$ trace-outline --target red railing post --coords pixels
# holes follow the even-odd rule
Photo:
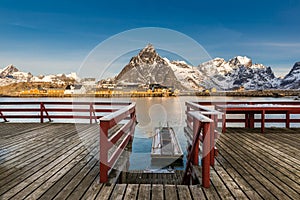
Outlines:
[[[210,130],[209,128],[210,134],[210,144],[211,148],[210,153],[210,165],[213,166],[214,166],[215,158],[214,160],[215,156],[214,148],[215,144],[215,134],[214,134],[215,132],[217,117],[216,115],[210,115],[209,118],[211,118],[213,121],[210,126]]]
[[[262,110],[261,113],[261,133],[264,133],[265,125],[265,110]]]
[[[222,116],[222,133],[225,133],[226,131],[226,110],[224,110]]]
[[[92,124],[92,118],[93,106],[91,102],[90,103],[89,109],[90,119],[90,124]]]
[[[108,173],[109,169],[108,162],[108,135],[109,125],[109,121],[101,121],[100,119],[100,183],[104,183],[108,181]]]
[[[2,112],[0,110],[0,117],[3,118],[4,122],[8,122],[8,121]]]
[[[249,128],[250,127],[249,118],[249,114],[247,113],[245,113],[245,128]]]
[[[203,130],[203,140],[202,155],[203,153],[202,162],[202,183],[203,187],[208,188],[210,187],[210,153],[212,149],[210,141],[211,136],[210,135],[210,123],[204,123]]]
[[[40,123],[43,123],[44,122],[43,113],[44,111],[44,107],[43,102],[40,102]]]
[[[196,138],[196,141],[194,151],[192,154],[193,155],[192,162],[193,165],[199,165],[199,138]],[[201,130],[201,125],[199,121],[195,118],[193,118],[193,138],[195,138],[200,128]]]
[[[286,116],[286,128],[290,128],[290,113],[291,112],[287,111]]]
[[[254,128],[254,113],[249,113],[249,128]]]

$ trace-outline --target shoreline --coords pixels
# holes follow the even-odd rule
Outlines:
[[[24,98],[41,98],[39,97],[54,98],[61,97],[61,98],[84,97],[96,97],[109,98],[113,97],[116,98],[121,97],[119,98],[126,97],[141,97],[139,98],[148,97],[166,97],[187,96],[219,96],[242,97],[281,97],[292,96],[298,99],[300,99],[300,90],[262,90],[254,91],[250,90],[252,91],[230,91],[210,92],[206,92],[208,91],[202,92],[193,91],[185,92],[180,92],[178,95],[174,96],[166,96],[159,94],[153,95],[155,94],[147,95],[129,95],[128,93],[123,95],[121,94],[114,95],[114,94],[107,95],[107,94],[103,95],[99,94],[72,94],[74,95],[66,94],[53,95],[41,94],[29,94],[25,95],[15,94],[0,94],[0,97],[19,98],[19,97]]]

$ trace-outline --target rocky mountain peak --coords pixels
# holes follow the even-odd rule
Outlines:
[[[287,75],[282,79],[280,87],[287,89],[299,89],[300,85],[300,62],[296,62],[293,67]]]
[[[232,58],[234,59],[229,60],[229,65],[234,66],[241,67],[239,66],[251,67],[252,65],[252,60],[249,58],[245,56],[238,56],[236,57]]]
[[[152,44],[149,44],[139,52],[136,56],[132,57],[130,61],[114,79],[118,82],[130,83],[151,84],[156,83],[161,84],[167,86],[173,86],[177,88],[185,88],[181,84],[177,79],[168,61],[159,56]]]
[[[292,75],[293,74],[300,74],[300,62],[296,62],[291,70],[287,75],[288,76]]]
[[[133,57],[132,61],[134,61],[136,63],[141,63],[145,64],[152,65],[156,63],[168,64],[158,55],[158,54],[155,49],[153,45],[152,44],[148,44],[147,46],[140,51],[136,57]],[[133,64],[135,63],[131,63]]]
[[[0,72],[0,77],[5,77],[11,75],[15,72],[19,72],[19,68],[18,70],[16,67],[11,64],[6,67],[1,71]]]

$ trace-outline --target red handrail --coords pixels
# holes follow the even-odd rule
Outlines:
[[[213,120],[213,121],[210,126],[211,138],[211,146],[214,147],[214,151],[212,151],[210,155],[211,157],[210,162],[211,166],[214,166],[215,159],[214,159],[217,154],[217,148],[213,146],[215,146],[216,139],[219,137],[219,133],[217,132],[218,122],[218,116],[223,114],[223,113],[213,109],[206,106],[201,105],[197,103],[191,102],[186,102],[186,106],[187,110],[186,109],[187,117],[187,121],[186,119],[187,127],[188,127],[192,130],[194,129],[192,125],[193,119],[188,113],[188,112],[193,111],[198,111],[202,114]]]
[[[193,139],[192,146],[189,147],[189,149],[185,173],[184,174],[182,184],[189,184],[191,179],[192,171],[192,165],[199,165],[199,141],[201,141],[203,145],[202,146],[202,163],[201,161],[202,169],[202,186],[206,188],[210,188],[210,167],[212,163],[211,156],[214,150],[214,146],[211,141],[213,137],[210,136],[214,134],[213,128],[212,130],[211,126],[214,121],[213,120],[205,116],[199,111],[189,111],[187,115],[193,119],[192,131],[193,129]]]
[[[114,165],[126,146],[133,138],[134,131],[136,122],[136,118],[135,103],[133,103],[128,106],[124,107],[121,109],[104,117],[100,118],[100,183],[104,183],[108,181],[108,175],[109,171]],[[113,127],[122,121],[125,124],[115,133],[110,138],[108,135],[108,130]],[[108,153],[111,148],[118,142],[123,135],[125,136],[124,138],[117,147],[110,158],[108,158]]]
[[[93,123],[93,119],[96,124],[98,119],[104,116],[95,113],[109,113],[114,112],[120,109],[120,107],[128,106],[131,102],[116,102],[112,101],[96,102],[76,102],[78,101],[70,102],[61,102],[45,101],[41,102],[35,101],[26,101],[24,102],[0,102],[0,119],[3,118],[4,122],[8,122],[8,119],[39,119],[42,124],[46,118],[50,121],[54,119],[89,119],[89,123]],[[103,108],[103,106],[112,106],[107,108]],[[84,113],[89,113],[89,115],[81,115]]]
[[[290,128],[290,123],[300,123],[299,118],[291,118],[291,114],[300,114],[299,108],[293,108],[289,109],[285,106],[295,106],[300,107],[300,101],[290,101],[233,101],[213,101],[209,102],[207,101],[189,102],[185,105],[187,105],[187,110],[200,110],[201,107],[208,106],[213,106],[216,110],[223,111],[224,115],[221,119],[221,117],[216,121],[223,123],[223,133],[224,131],[224,120],[229,123],[244,123],[246,127],[254,128],[254,123],[258,122],[262,123],[262,120],[264,120],[263,123],[285,123],[286,128]],[[269,108],[263,113],[269,115],[273,115],[272,118],[266,118],[264,117],[259,119],[254,117],[255,112],[260,115],[265,108],[261,108],[261,111],[246,111],[242,108],[239,110],[235,108],[233,112],[228,109],[219,109],[218,107],[229,105],[237,105],[235,104],[248,105],[256,105],[258,106],[264,104],[268,104],[279,105],[273,108]],[[228,119],[225,114],[244,114],[246,116],[243,118],[232,118]],[[281,114],[285,115],[285,119],[279,118],[274,114]],[[191,119],[187,118],[187,121],[191,121]],[[257,110],[256,107],[252,109]],[[199,105],[198,109],[196,105]]]
[[[230,123],[237,122],[244,123],[246,128],[254,128],[254,127],[255,122],[260,122],[261,124],[261,132],[264,133],[265,122],[266,123],[272,123],[285,122],[285,126],[286,128],[290,128],[290,123],[300,123],[299,117],[298,119],[291,119],[290,116],[292,114],[300,114],[300,105],[290,105],[286,104],[284,105],[268,104],[260,106],[261,105],[232,105],[228,104],[226,105],[216,105],[216,108],[224,113],[222,117],[222,132],[226,132],[226,122],[232,122]],[[245,117],[241,119],[227,119],[226,114],[241,114],[245,115]],[[281,114],[285,115],[285,119],[281,119],[273,118],[266,119],[265,116],[266,114],[271,115],[277,114]],[[259,119],[255,119],[254,115],[258,114],[262,117]]]

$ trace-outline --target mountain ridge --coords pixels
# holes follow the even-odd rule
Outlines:
[[[153,83],[157,83],[165,85],[170,85],[170,80],[175,83],[179,82],[182,87],[176,89],[189,90],[209,89],[214,88],[221,90],[234,90],[238,88],[244,88],[248,90],[281,89],[282,83],[284,80],[288,78],[287,76],[283,79],[276,77],[271,67],[255,63],[253,64],[252,59],[246,56],[237,56],[227,61],[223,58],[215,58],[209,61],[202,63],[197,66],[193,66],[189,65],[183,61],[171,61],[166,58],[162,58],[155,50],[154,46],[149,44],[139,52],[137,56],[132,57],[130,61],[115,78],[117,81],[126,82],[134,82],[147,84],[147,81]],[[171,79],[167,82],[163,81],[163,79],[149,79],[150,76],[154,77],[172,74],[170,71],[171,68],[174,74],[169,77]],[[291,83],[284,89],[295,88],[299,88]],[[151,73],[149,69],[156,68],[156,74]],[[175,87],[179,85],[174,83]]]
[[[217,57],[206,62],[201,63],[197,66],[192,66],[183,61],[177,60],[171,60],[161,57],[156,51],[153,45],[148,44],[145,48],[141,49],[139,53],[131,58],[130,60],[114,78],[117,83],[129,83],[148,84],[155,83],[167,86],[171,86],[180,90],[199,90],[216,88],[218,90],[235,90],[241,88],[248,90],[284,89],[300,89],[300,62],[296,62],[288,74],[281,78],[276,77],[271,67],[261,64],[253,63],[252,59],[246,56],[237,56],[231,59],[227,60]],[[0,71],[0,86],[6,85],[19,82],[49,82],[62,83],[79,79],[75,73],[67,74],[33,76],[30,72],[22,72],[13,65],[9,65]]]

